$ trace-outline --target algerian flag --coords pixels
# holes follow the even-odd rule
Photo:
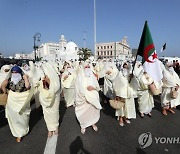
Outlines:
[[[137,54],[138,55],[142,56],[143,60],[143,66],[145,71],[152,77],[154,81],[160,81],[162,78],[162,71],[160,65],[160,61],[158,60],[158,56],[155,49],[155,46],[154,46],[150,31],[148,26],[147,21],[146,21],[144,26],[141,38],[138,49]]]

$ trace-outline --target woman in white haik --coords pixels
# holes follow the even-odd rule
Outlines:
[[[66,102],[66,106],[67,108],[74,105],[75,101],[75,81],[77,74],[76,76],[76,72],[71,63],[72,62],[67,62],[67,65],[65,67],[64,73],[62,74],[61,81],[62,86],[65,100]]]
[[[6,117],[8,121],[8,122],[12,135],[17,138],[16,139],[17,142],[21,142],[22,137],[28,134],[29,130],[29,120],[31,108],[30,107],[30,101],[32,97],[33,93],[29,80],[27,75],[23,74],[21,68],[17,66],[13,66],[11,70],[11,75],[9,80],[5,80],[2,84],[3,84],[4,88],[2,88],[5,94],[6,91],[5,86],[8,90],[9,88],[8,98],[6,106]]]
[[[118,70],[114,62],[113,63],[111,59],[110,58],[109,62],[106,63],[104,70],[104,87],[103,92],[105,96],[111,99],[113,99],[115,96],[113,89],[113,87],[112,80],[117,76],[114,76],[114,72],[115,74]]]
[[[179,78],[177,74],[174,70],[173,68],[173,64],[169,62],[165,64],[165,67],[162,63],[161,65],[163,72],[163,80],[162,78],[163,84],[161,98],[161,105],[163,109],[162,110],[163,115],[167,116],[167,111],[171,112],[171,113],[175,114],[175,111],[173,111],[173,108],[180,104],[180,96],[179,96],[175,99],[171,98],[171,92],[173,88],[177,88],[175,89],[177,90],[179,94],[178,95],[180,94],[179,85],[180,87],[180,82]]]
[[[100,90],[98,82],[94,74],[93,73],[89,63],[85,62],[84,62],[82,66],[79,70],[75,84],[76,98],[75,105],[76,103],[75,109],[75,113],[78,120],[80,124],[81,129],[81,133],[84,134],[86,130],[87,127],[92,126],[92,127],[96,132],[98,129],[96,125],[95,125],[99,119],[100,117],[100,109],[102,109],[99,98],[99,94],[98,91]]]
[[[134,73],[135,78],[137,81],[137,92],[139,108],[139,111],[141,115],[140,115],[143,119],[144,115],[145,114],[146,114],[151,117],[151,113],[152,109],[154,106],[154,101],[153,96],[149,90],[148,91],[148,87],[152,82],[153,84],[153,79],[145,72],[140,62],[136,62],[134,69],[133,75]]]
[[[125,107],[122,108],[118,110],[117,109],[115,114],[118,118],[120,127],[121,126],[124,126],[124,120],[126,123],[130,123],[130,120],[128,119],[136,118],[135,104],[134,99],[135,92],[132,87],[130,83],[129,84],[130,72],[131,70],[127,63],[126,62],[123,64],[123,68],[122,71],[119,72],[117,76],[113,81],[113,88],[115,92],[116,96],[121,97],[119,98],[124,98],[125,102]]]
[[[39,88],[38,87],[40,94],[39,92],[39,97],[40,103],[42,106],[44,117],[48,130],[48,137],[50,137],[54,134],[58,134],[59,120],[59,113],[60,95],[60,80],[58,75],[54,69],[49,63],[44,63],[46,64],[42,64],[42,68],[44,73],[44,77],[41,78]]]

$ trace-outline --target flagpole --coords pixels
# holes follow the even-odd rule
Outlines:
[[[134,69],[137,59],[138,54],[137,53],[133,64],[132,74],[131,72],[129,82],[130,83],[133,76],[133,73]]]

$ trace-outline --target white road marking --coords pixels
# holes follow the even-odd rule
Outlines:
[[[56,148],[58,135],[54,135],[51,137],[47,138],[46,146],[44,152],[44,154],[55,154],[56,152]]]

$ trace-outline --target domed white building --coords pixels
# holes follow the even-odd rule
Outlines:
[[[53,60],[53,61],[57,59],[65,60],[69,60],[73,59],[73,60],[77,59],[78,60],[79,58],[78,53],[77,55],[79,49],[77,45],[73,42],[72,41],[68,42],[67,41],[66,39],[65,41],[64,35],[61,35],[61,37],[59,41],[59,43],[54,43],[52,42],[41,44],[40,48],[37,51],[37,55],[39,58],[42,57],[42,59],[47,60]]]

